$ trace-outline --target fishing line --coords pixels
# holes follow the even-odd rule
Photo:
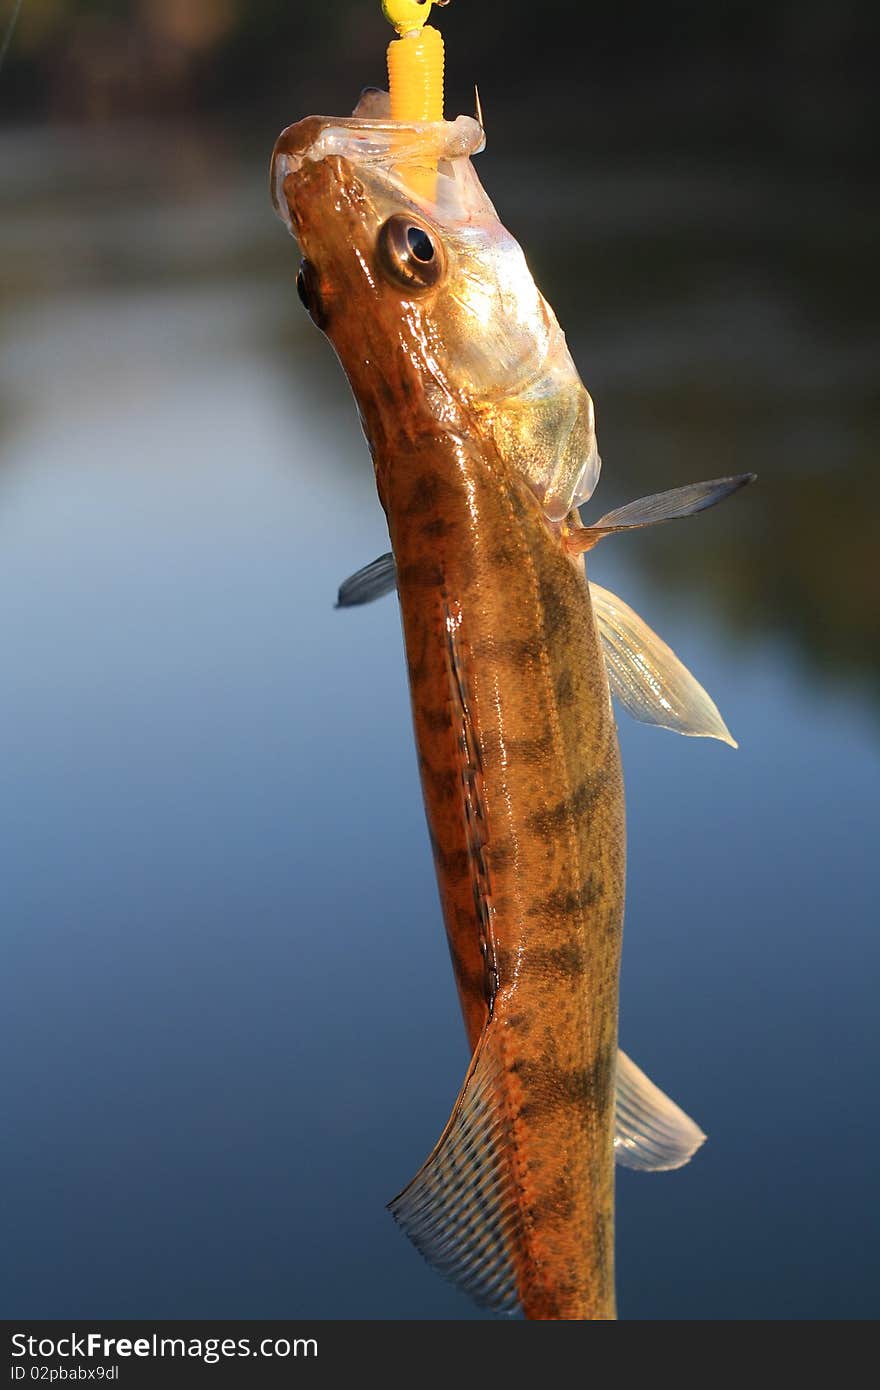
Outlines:
[[[1,71],[9,48],[11,44],[23,3],[23,0],[16,0],[14,10],[6,30],[0,50],[0,69]]]

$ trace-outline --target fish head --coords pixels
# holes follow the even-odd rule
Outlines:
[[[552,309],[537,289],[519,244],[502,224],[473,167],[470,157],[484,147],[484,131],[474,118],[410,125],[390,120],[385,93],[369,93],[350,118],[309,117],[281,133],[270,165],[273,202],[304,253],[297,288],[312,318],[331,340],[351,383],[374,456],[402,450],[407,442],[439,428],[483,441],[526,478],[550,518],[558,521],[593,492],[600,468],[592,402],[579,377]]]

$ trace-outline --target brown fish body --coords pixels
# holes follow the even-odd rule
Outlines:
[[[354,262],[339,256],[332,277],[310,263],[309,307],[332,342],[351,383],[373,459],[395,557],[421,778],[447,933],[469,1040],[476,1053],[457,1110],[430,1160],[407,1190],[425,1210],[442,1203],[459,1170],[446,1173],[444,1152],[455,1145],[474,1090],[489,1099],[465,1161],[486,1149],[493,1176],[490,1233],[457,1208],[428,1219],[429,1235],[391,1206],[422,1252],[442,1269],[434,1238],[446,1221],[467,1250],[447,1271],[490,1307],[519,1307],[528,1318],[606,1319],[615,1317],[613,1231],[615,1069],[625,850],[623,787],[608,683],[593,619],[583,560],[567,554],[562,537],[575,518],[551,522],[534,491],[497,447],[482,411],[436,372],[437,330],[418,302],[393,300],[377,281],[369,315],[346,313],[373,273],[365,252]],[[309,210],[332,206],[337,240],[357,245],[365,215],[363,190],[344,161],[304,162],[282,186],[301,240],[310,247]],[[504,1301],[470,1277],[485,1244],[484,1266],[502,1265],[515,1292]],[[281,138],[286,150],[313,137],[306,124]],[[459,1199],[466,1214],[487,1200],[464,1188]]]
[[[599,469],[592,408],[554,316],[534,285],[519,247],[499,222],[469,163],[483,132],[470,120],[411,127],[359,112],[352,119],[312,118],[282,132],[272,161],[272,189],[277,207],[303,248],[299,295],[335,348],[351,385],[370,448],[393,547],[422,786],[449,946],[473,1057],[453,1112],[431,1156],[390,1207],[397,1221],[432,1265],[486,1306],[535,1319],[614,1319],[614,1160],[648,1171],[682,1166],[706,1137],[617,1047],[618,991],[625,876],[624,797],[609,681],[636,715],[693,734],[731,739],[712,701],[660,639],[614,595],[588,586],[582,554],[599,536],[699,510],[743,482],[731,478],[645,499],[582,529],[576,508],[594,489]],[[406,175],[429,161],[437,201],[420,201]]]
[[[616,730],[582,562],[572,563],[529,489],[494,455],[447,438],[401,467],[377,468],[395,554],[422,784],[448,938],[470,1043],[475,1048],[489,1018],[500,1056],[497,1106],[508,1137],[509,1179],[517,1210],[514,1246],[521,1305],[529,1318],[614,1318],[613,1262],[613,1132],[618,983],[624,895],[624,805]]]

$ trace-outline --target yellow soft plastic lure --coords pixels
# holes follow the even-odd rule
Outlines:
[[[388,45],[387,57],[392,119],[403,122],[434,122],[443,120],[444,102],[444,43],[439,30],[425,23],[432,7],[431,0],[383,0],[383,13],[400,35]]]
[[[387,52],[387,60],[391,114],[393,120],[404,123],[425,122],[441,122],[444,117],[444,72],[445,56],[443,39],[439,31],[426,23],[432,7],[432,0],[383,0],[382,7],[384,15],[397,31],[398,37],[390,42]],[[436,185],[436,166],[430,167],[413,169],[408,176],[408,182],[415,192],[432,198]],[[444,4],[449,0],[435,0]]]

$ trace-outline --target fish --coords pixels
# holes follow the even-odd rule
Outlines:
[[[501,1315],[538,1320],[614,1320],[614,1162],[645,1171],[680,1168],[704,1142],[704,1132],[618,1048],[618,1001],[626,869],[624,791],[613,698],[643,722],[736,745],[713,700],[659,636],[623,600],[587,579],[585,556],[607,537],[696,514],[740,490],[754,474],[718,479],[657,493],[585,523],[580,515],[601,475],[594,409],[553,311],[536,286],[521,248],[502,223],[471,162],[486,142],[480,119],[411,123],[392,121],[387,95],[371,88],[348,117],[308,117],[281,132],[269,167],[272,202],[303,253],[296,286],[309,315],[334,347],[356,399],[392,549],[342,583],[337,606],[352,608],[398,591],[422,790],[445,927],[472,1059],[447,1124],[422,1168],[390,1205],[391,1214],[429,1263],[483,1306]]]

